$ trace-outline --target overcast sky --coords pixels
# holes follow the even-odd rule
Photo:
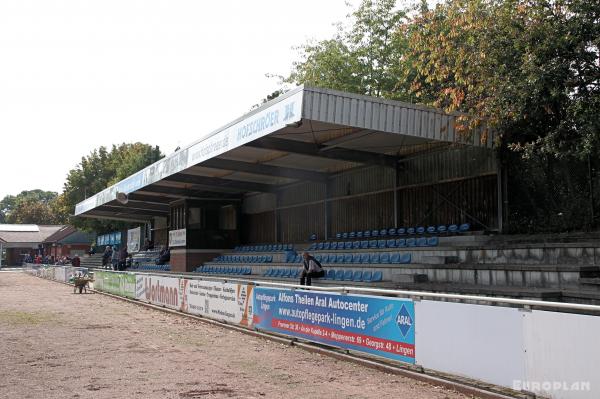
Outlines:
[[[344,0],[262,0],[258,1],[230,0],[211,1],[183,0],[0,0],[0,197],[35,188],[60,192],[68,171],[76,166],[82,157],[101,145],[140,141],[159,146],[166,154],[197,139],[241,115],[278,87],[277,80],[265,77],[266,73],[287,74],[298,53],[292,48],[312,38],[319,39],[330,37],[335,31],[333,23],[344,19],[349,10]]]

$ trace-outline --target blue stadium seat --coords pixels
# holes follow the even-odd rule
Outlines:
[[[344,254],[338,254],[336,257],[336,263],[344,263]]]
[[[314,258],[319,262],[323,261],[322,260],[322,255],[318,254],[319,255],[315,255]]]
[[[400,258],[400,263],[403,264],[407,264],[411,263],[411,253],[403,253]]]
[[[370,263],[375,264],[380,263],[380,254],[377,252],[370,254],[370,260],[369,258]]]
[[[385,239],[381,239],[383,240],[378,240],[377,245],[378,248],[381,249],[385,249],[387,243]]]
[[[371,231],[369,230],[367,230],[363,232],[363,237],[366,238],[370,238],[371,236]]]
[[[352,254],[350,253],[346,253],[348,254],[344,254],[344,263],[348,264],[351,263],[352,263]]]
[[[397,231],[397,235],[406,235],[406,228],[401,227],[403,228],[398,228]]]
[[[330,255],[328,254],[324,254],[321,259],[321,263],[329,263],[330,261]]]
[[[398,233],[397,232],[396,228],[392,228],[388,229],[388,235],[393,236],[394,236]]]
[[[406,246],[406,239],[399,238],[401,239],[396,239],[396,247],[401,248]]]
[[[263,276],[267,277],[271,276],[272,272],[273,274],[273,269],[269,268],[264,272]]]
[[[353,277],[353,273],[352,270],[346,270],[343,277],[344,281],[351,281]]]
[[[348,241],[344,243],[344,249],[352,249],[352,241]]]
[[[362,231],[358,231],[356,234],[356,238],[363,238],[363,233]]]
[[[289,269],[283,269],[279,276],[279,277],[283,278],[287,278],[290,277],[290,273]]]
[[[360,242],[360,248],[363,249],[368,249],[369,247],[369,241],[365,240],[361,241]]]
[[[280,276],[282,272],[282,270],[280,269],[274,269],[274,270],[271,275],[271,277],[276,277],[276,278],[280,277]]]
[[[386,246],[389,248],[395,248],[397,247],[396,240],[394,239],[391,239],[387,240]]]
[[[331,269],[326,272],[325,277],[326,280],[334,280],[335,278],[335,270]]]
[[[356,238],[356,232],[353,231],[349,233],[348,238]]]
[[[344,271],[342,270],[337,270],[335,274],[335,280],[342,281],[343,281],[344,277]]]
[[[318,244],[317,242],[316,250],[323,250],[324,244],[323,242],[319,242]]]
[[[331,243],[329,242],[325,242],[323,245],[323,250],[330,250],[331,246]]]
[[[242,272],[246,269],[245,268],[239,267],[237,269],[236,267],[236,272],[234,273],[239,275],[244,273]]]
[[[386,229],[382,229],[379,231],[379,235],[382,236],[387,236],[388,234],[388,230]]]
[[[370,249],[374,249],[377,248],[378,242],[378,240],[370,240],[369,243],[369,247]]]
[[[390,263],[396,264],[400,264],[401,254],[397,252],[393,253],[392,254],[390,257]]]
[[[425,227],[419,226],[416,229],[416,233],[420,235],[424,234],[425,232]]]
[[[415,228],[413,227],[411,227],[407,229],[406,232],[406,233],[410,235],[414,235],[415,233]]]
[[[313,241],[317,239],[317,235],[315,234],[311,234],[310,238],[309,239]]]
[[[439,241],[438,237],[434,236],[433,237],[429,237],[427,240],[427,246],[437,246],[439,242]]]
[[[358,282],[362,281],[363,277],[363,272],[361,271],[356,271],[353,273],[353,277],[352,280],[356,282]]]
[[[388,253],[381,253],[380,256],[380,263],[385,264],[390,263],[390,254]]]
[[[338,246],[338,242],[334,242],[336,241],[332,242],[331,242],[330,246],[330,250],[337,250]]]
[[[338,240],[342,238],[342,234],[340,233],[336,233],[335,237],[337,238],[335,239],[339,239]]]
[[[270,263],[272,262],[273,258],[273,256],[271,255],[269,255],[265,257],[265,259],[266,257],[265,262]]]
[[[409,247],[415,247],[416,245],[416,239],[414,238],[408,238],[406,241],[406,246]]]
[[[382,281],[382,272],[380,271],[375,271],[372,276],[371,282],[378,282]]]
[[[337,263],[337,255],[335,254],[330,254],[329,259],[329,263],[332,264],[333,264]]]
[[[423,247],[423,246],[427,246],[427,238],[425,237],[418,237],[416,241],[416,246]]]
[[[456,224],[452,224],[448,226],[448,232],[453,233],[459,232],[458,231],[458,226]]]
[[[437,227],[437,232],[442,234],[447,232],[447,229],[446,225],[440,225],[438,226]]]
[[[343,239],[347,239],[348,238],[348,234],[349,233],[346,232],[342,233],[342,237]]]
[[[437,231],[435,226],[428,226],[426,230],[428,234],[435,234],[436,232]]]
[[[359,253],[354,253],[352,257],[352,263],[360,263],[361,261],[361,254]]]
[[[468,223],[464,223],[459,226],[459,232],[462,233],[466,232],[470,230],[470,224]]]
[[[352,249],[360,249],[360,241],[353,241],[352,245]]]
[[[371,237],[378,237],[379,235],[379,230],[372,230],[371,233]]]
[[[372,279],[372,271],[364,271],[363,274],[363,281],[368,282],[370,282]]]
[[[361,263],[364,264],[369,264],[370,262],[370,257],[369,253],[361,253]]]

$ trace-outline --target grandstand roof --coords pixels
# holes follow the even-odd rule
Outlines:
[[[359,166],[373,164],[396,167],[408,156],[422,147],[431,146],[469,145],[493,148],[493,134],[482,131],[473,132],[467,137],[456,132],[457,114],[447,114],[438,109],[325,89],[301,86],[269,102],[208,135],[78,204],[74,215],[87,217],[143,221],[155,216],[167,216],[168,203],[183,198],[227,201],[238,200],[246,193],[259,192],[272,192],[281,186],[300,181],[313,181],[324,182],[333,173]],[[125,204],[116,201],[117,193],[129,194],[129,201]]]

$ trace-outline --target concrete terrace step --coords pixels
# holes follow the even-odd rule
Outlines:
[[[562,301],[562,291],[555,289],[533,288],[522,287],[500,286],[472,285],[468,284],[445,283],[401,283],[396,286],[397,289],[413,290],[433,292],[453,293],[471,295],[500,296],[515,298],[532,298],[545,300]]]

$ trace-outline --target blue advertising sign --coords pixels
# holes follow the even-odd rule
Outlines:
[[[254,318],[253,323],[256,328],[284,334],[343,348],[365,352],[392,359],[415,364],[415,317],[413,301],[408,299],[388,298],[360,295],[344,295],[331,293],[256,287],[254,299]]]

